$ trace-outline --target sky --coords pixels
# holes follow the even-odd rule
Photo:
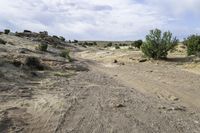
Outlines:
[[[200,34],[200,0],[129,0],[0,0],[0,31],[8,28],[14,31],[22,31],[25,29],[37,32],[40,31],[48,31],[51,35],[55,34],[56,35],[63,36],[67,39],[90,40],[131,40],[144,39],[146,34],[148,34],[151,29],[159,28],[163,31],[171,31],[173,35],[181,39],[182,39],[192,34]]]

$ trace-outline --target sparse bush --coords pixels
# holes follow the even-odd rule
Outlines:
[[[129,50],[133,50],[133,47],[129,46],[131,47],[128,47]]]
[[[4,32],[5,34],[9,34],[10,32],[10,30],[9,29],[5,29]]]
[[[60,40],[64,42],[65,42],[65,38],[61,36],[60,35]]]
[[[155,59],[163,59],[167,57],[168,53],[168,51],[172,50],[178,43],[178,41],[177,39],[172,37],[172,33],[168,31],[169,32],[165,32],[162,34],[161,30],[157,29],[153,30],[151,30],[149,35],[146,36],[146,42],[143,43],[141,47],[142,51],[147,57]]]
[[[78,43],[79,41],[78,40],[74,40],[73,43]]]
[[[35,48],[41,51],[47,51],[48,45],[47,43],[43,42],[40,44],[39,44],[37,48]]]
[[[111,47],[112,46],[112,42],[109,42],[107,45],[107,47]]]
[[[24,64],[30,67],[31,68],[37,69],[40,70],[44,70],[44,66],[42,64],[41,66],[40,60],[36,57],[27,57]]]
[[[97,42],[93,42],[93,45],[96,46],[97,46]]]
[[[140,49],[141,45],[142,47],[143,41],[142,40],[139,40],[135,41],[131,44],[132,46],[137,48]]]
[[[59,37],[55,35],[53,35],[52,38],[57,39],[59,39]]]
[[[80,45],[80,46],[84,44],[81,42],[79,42],[78,45]]]
[[[115,49],[120,49],[120,46],[116,45],[118,46],[115,46]]]
[[[91,46],[93,46],[93,44],[94,43],[90,42],[86,45]]]
[[[125,43],[124,42],[122,46],[127,46],[129,45]]]
[[[200,51],[200,36],[198,35],[192,35],[190,36],[186,39],[185,39],[184,43],[187,47],[187,53],[189,56],[192,55],[199,55]]]
[[[83,45],[87,46],[88,44],[89,43],[85,41],[83,44]]]
[[[61,57],[66,58],[69,60],[70,63],[72,60],[72,58],[70,56],[70,50],[65,50],[61,52],[60,55]]]

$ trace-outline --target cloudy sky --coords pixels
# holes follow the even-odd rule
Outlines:
[[[91,40],[128,40],[143,39],[150,29],[159,28],[163,30],[169,30],[174,33],[174,35],[181,39],[191,34],[200,33],[200,0],[129,0],[0,0],[0,30],[7,28],[9,28],[14,31],[21,31],[25,29],[29,29],[33,31],[42,31],[47,30],[51,34],[62,35],[68,39]]]

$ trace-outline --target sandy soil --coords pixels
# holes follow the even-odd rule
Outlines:
[[[101,50],[95,49],[85,49],[82,52],[78,50],[74,53],[76,60],[72,64],[57,55],[58,49],[50,47],[48,52],[41,53],[34,49],[36,43],[26,39],[10,36],[1,35],[0,38],[11,41],[15,41],[15,45],[0,45],[0,80],[0,132],[3,133],[67,133],[158,133],[200,133],[199,90],[199,75],[197,74],[182,70],[183,65],[177,67],[174,63],[154,62],[137,63],[141,57],[139,51],[129,51],[125,53],[124,51]],[[17,67],[13,65],[13,59],[23,60],[25,57],[30,55],[39,57],[43,64],[48,65],[48,69],[42,71],[21,67]],[[19,48],[25,47],[32,51],[27,54],[18,53]],[[119,63],[112,62],[116,57]]]

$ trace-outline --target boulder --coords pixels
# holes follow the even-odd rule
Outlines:
[[[48,36],[48,32],[46,31],[43,31],[39,32],[39,34],[44,34],[42,35]]]
[[[29,30],[24,30],[24,33],[33,33]]]
[[[44,38],[48,36],[48,32],[46,31],[42,31],[44,32],[39,32],[39,36],[37,37]]]

